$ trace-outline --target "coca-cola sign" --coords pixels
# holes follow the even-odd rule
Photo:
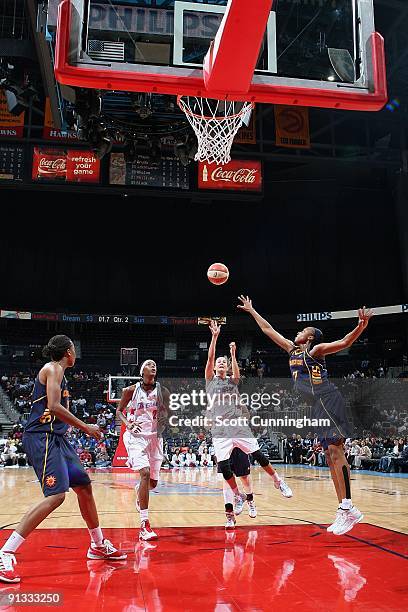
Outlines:
[[[80,150],[34,147],[33,158],[32,179],[38,181],[79,182],[99,182],[100,162],[91,151]]]
[[[262,165],[260,161],[244,160],[233,160],[225,165],[217,165],[200,162],[198,168],[199,173],[198,182],[199,189],[212,189],[223,190],[227,189],[245,191],[262,191]]]

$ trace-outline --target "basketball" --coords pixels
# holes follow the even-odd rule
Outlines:
[[[229,275],[229,270],[224,264],[220,263],[213,263],[209,268],[207,272],[207,276],[209,281],[213,284],[217,285],[221,285],[228,281]]]

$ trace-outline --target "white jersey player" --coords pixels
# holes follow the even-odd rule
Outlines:
[[[241,406],[238,387],[240,376],[239,368],[236,358],[236,346],[234,342],[230,343],[232,377],[227,376],[229,366],[227,357],[219,357],[215,360],[216,344],[221,328],[215,321],[211,321],[210,328],[212,335],[205,372],[207,398],[212,414],[213,425],[211,430],[218,466],[229,486],[224,489],[224,496],[226,516],[226,529],[234,529],[235,523],[233,501],[235,505],[235,514],[240,514],[245,501],[249,501],[246,495],[239,492],[229,459],[233,448],[240,448],[245,454],[250,454],[273,479],[275,485],[285,497],[292,497],[292,491],[280,477],[270,464],[267,458],[261,451],[258,443],[250,429],[248,419],[249,413],[245,406]]]
[[[163,442],[160,429],[167,414],[168,406],[169,392],[156,381],[157,366],[153,360],[147,360],[141,365],[140,374],[143,380],[122,390],[122,397],[117,409],[117,417],[125,424],[126,430],[123,436],[123,441],[128,454],[128,465],[133,469],[139,471],[140,481],[136,488],[136,506],[140,513],[141,526],[139,538],[143,540],[149,540],[157,537],[156,533],[152,531],[148,517],[149,491],[157,486],[163,458]]]

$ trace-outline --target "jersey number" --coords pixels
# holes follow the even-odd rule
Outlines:
[[[320,367],[316,365],[312,367],[312,379],[316,381],[320,381],[321,377],[321,372]]]
[[[44,424],[46,423],[50,423],[52,419],[52,417],[49,409],[47,408],[46,408],[43,414],[39,419],[40,423]]]

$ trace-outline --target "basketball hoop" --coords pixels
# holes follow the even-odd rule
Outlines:
[[[230,151],[236,134],[241,126],[249,121],[250,115],[255,106],[253,102],[238,102],[186,96],[178,96],[177,101],[179,106],[186,116],[196,135],[198,142],[198,150],[194,160],[225,165],[231,160]]]

